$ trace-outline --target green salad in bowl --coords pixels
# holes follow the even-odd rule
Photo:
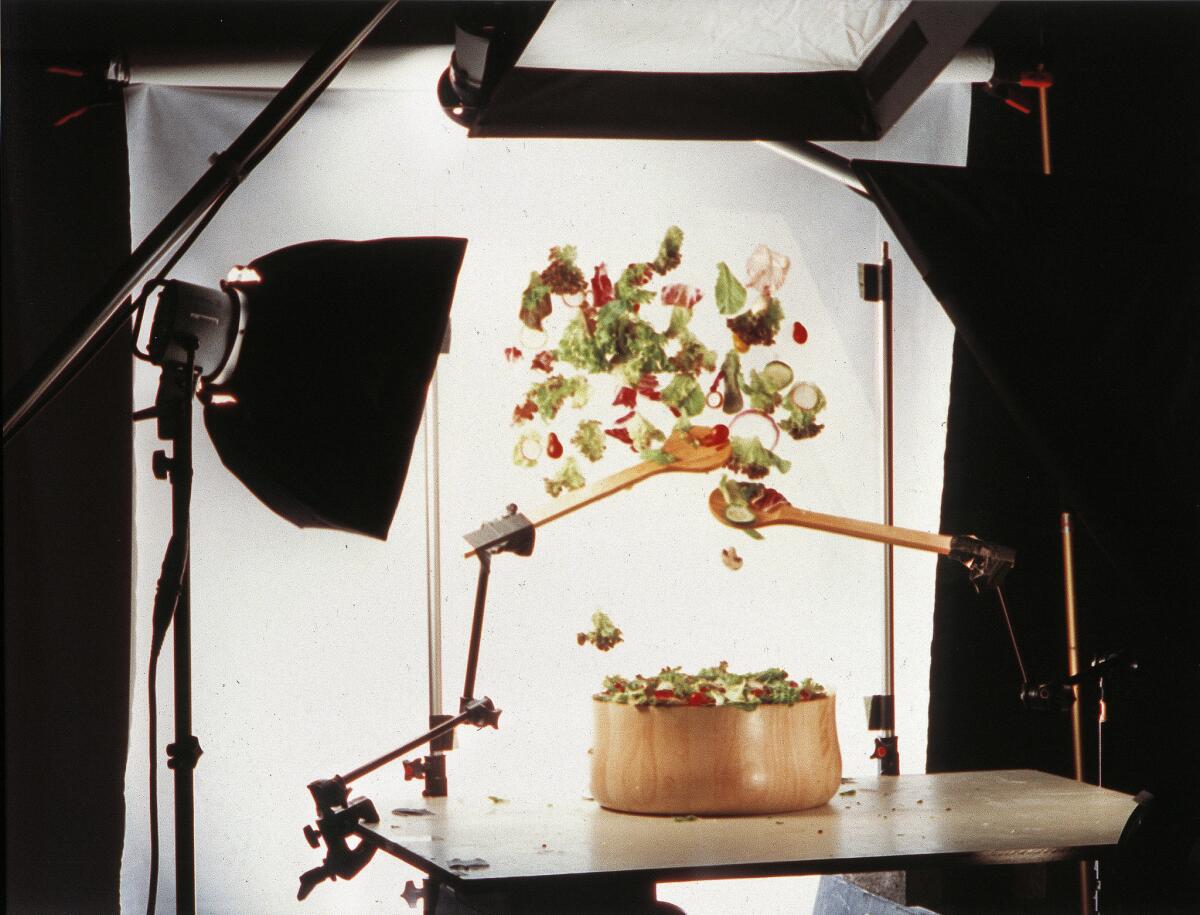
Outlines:
[[[616,675],[605,677],[602,691],[594,695],[596,701],[643,706],[730,706],[750,710],[762,705],[787,705],[824,698],[828,695],[824,687],[810,678],[796,681],[782,668],[773,668],[746,674],[733,673],[728,668],[728,662],[722,661],[718,666],[700,669],[696,674],[683,673],[680,667],[664,667],[657,675],[628,677]]]

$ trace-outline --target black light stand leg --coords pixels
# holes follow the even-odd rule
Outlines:
[[[196,910],[194,836],[194,769],[201,753],[199,742],[192,732],[190,599],[190,567],[185,558],[171,622],[174,628],[174,705],[175,741],[167,747],[168,765],[174,772],[175,857],[176,912],[192,915]],[[191,486],[193,470],[192,451],[192,403],[195,387],[194,357],[196,340],[180,340],[187,357],[184,363],[171,362],[164,366],[156,405],[159,438],[173,442],[170,460],[161,451],[154,455],[154,471],[159,478],[169,476],[172,488],[172,544],[182,544],[182,556],[189,554]],[[156,626],[165,626],[167,620],[156,620]],[[171,602],[168,598],[163,605],[169,611]]]
[[[460,711],[473,698],[482,634],[488,582],[490,576],[491,554],[488,549],[479,549],[477,554],[480,564],[466,667],[463,691],[460,701]]]

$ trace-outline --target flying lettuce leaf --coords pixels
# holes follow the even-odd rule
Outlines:
[[[570,440],[588,460],[594,462],[599,460],[603,455],[606,445],[600,422],[596,420],[584,420],[579,423],[577,431]]]
[[[735,472],[744,474],[751,479],[758,479],[766,476],[773,467],[783,473],[789,472],[791,464],[762,445],[758,436],[750,438],[732,437],[730,441],[731,445],[731,455],[726,465]]]
[[[734,315],[744,307],[746,300],[746,289],[735,277],[723,261],[717,264],[718,274],[715,291],[716,304],[720,313],[724,315]]]
[[[544,478],[545,488],[549,495],[556,498],[565,490],[575,490],[581,488],[585,485],[585,480],[574,457],[567,457],[559,473],[552,477]]]
[[[662,402],[676,409],[682,414],[689,416],[696,416],[704,410],[705,406],[704,392],[695,378],[690,375],[681,373],[676,375],[662,392]]]

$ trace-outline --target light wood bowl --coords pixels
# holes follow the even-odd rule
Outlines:
[[[741,815],[778,813],[821,806],[831,799],[840,785],[841,763],[833,695],[788,706],[765,705],[749,710],[734,707],[636,706],[594,700],[594,742],[591,765],[591,793],[602,806],[620,811],[652,814]]]

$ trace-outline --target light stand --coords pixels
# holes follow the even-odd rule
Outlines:
[[[368,797],[349,799],[349,784],[428,743],[433,753],[419,760],[402,760],[405,780],[419,779],[426,782],[425,797],[447,795],[444,750],[449,749],[453,731],[462,724],[498,728],[499,711],[489,697],[473,698],[483,630],[484,613],[492,556],[503,551],[529,557],[535,541],[535,524],[510,504],[504,516],[465,536],[480,562],[459,715],[445,716],[422,735],[381,756],[346,773],[310,783],[308,789],[313,798],[318,817],[315,825],[304,826],[304,836],[314,850],[324,841],[327,850],[323,863],[301,875],[297,899],[303,901],[323,880],[351,879],[369,863],[377,847],[364,841],[351,848],[346,841],[359,822],[378,823],[378,812]]]
[[[173,444],[169,459],[164,451],[155,451],[152,470],[158,479],[169,479],[172,489],[172,532],[163,562],[154,604],[151,658],[151,678],[168,629],[174,624],[174,709],[175,741],[167,747],[168,765],[174,772],[176,902],[177,912],[192,913],[195,909],[194,810],[194,770],[202,751],[192,729],[189,544],[192,473],[192,404],[197,378],[195,363],[196,338],[182,335],[173,341],[184,353],[184,362],[170,361],[163,365],[153,414],[157,417],[158,437]]]
[[[894,526],[894,445],[893,422],[894,381],[893,374],[893,301],[892,262],[886,240],[883,244],[881,262],[877,264],[858,264],[860,292],[864,301],[881,303],[880,325],[881,329],[883,478],[883,503],[884,525]],[[874,758],[878,760],[880,775],[900,775],[898,740],[895,730],[895,633],[893,544],[887,541],[884,545],[883,694],[870,697],[868,730],[883,732],[875,741]]]

